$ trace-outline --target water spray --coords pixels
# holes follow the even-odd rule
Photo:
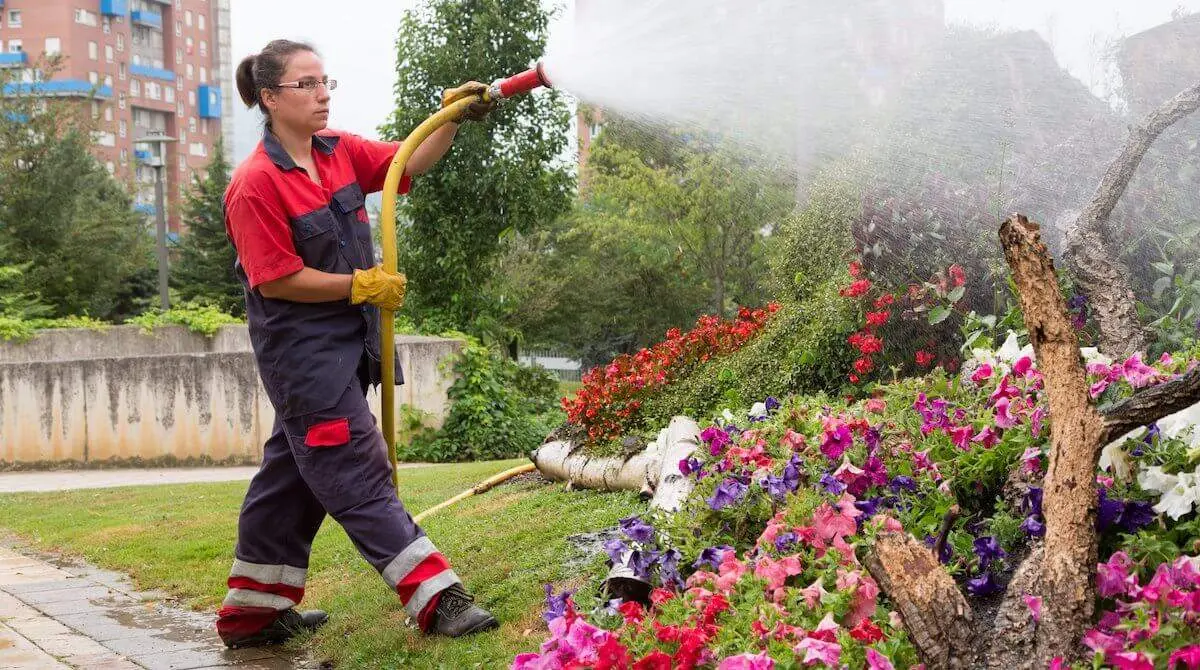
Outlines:
[[[551,88],[543,64],[539,62],[533,68],[493,83],[483,93],[471,95],[451,103],[426,119],[402,141],[388,170],[383,188],[381,219],[382,264],[386,270],[394,273],[398,272],[395,230],[395,212],[397,192],[408,161],[423,141],[445,124],[459,119],[468,106],[476,103],[497,101],[528,93],[541,87]],[[393,487],[398,487],[398,474],[395,444],[395,375],[394,312],[381,309],[381,425],[392,468]],[[499,474],[486,482],[489,488],[508,478],[532,470],[535,466],[531,463]]]

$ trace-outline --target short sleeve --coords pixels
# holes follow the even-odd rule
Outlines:
[[[284,213],[260,197],[252,195],[239,195],[230,199],[226,206],[226,220],[241,266],[245,270],[251,290],[262,284],[299,272],[304,266],[302,259],[297,255],[292,238],[291,228]]]
[[[356,179],[365,193],[372,193],[382,191],[388,170],[401,143],[370,140],[351,133],[342,134],[340,141],[345,143],[356,175]],[[397,193],[402,195],[408,193],[411,187],[411,176],[405,174],[401,178]]]

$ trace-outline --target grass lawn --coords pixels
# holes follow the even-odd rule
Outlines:
[[[480,601],[502,620],[501,629],[462,640],[424,638],[406,625],[403,608],[378,575],[359,555],[338,524],[328,517],[314,543],[304,607],[319,607],[332,613],[330,623],[299,645],[307,645],[318,659],[335,661],[337,668],[506,668],[516,653],[535,650],[544,637],[545,625],[540,616],[544,582],[577,586],[578,575],[569,574],[563,563],[573,555],[566,536],[605,528],[642,507],[633,493],[564,492],[561,486],[527,482],[504,486],[433,515],[422,525]],[[39,548],[79,556],[99,566],[130,573],[142,589],[161,588],[182,598],[190,607],[214,611],[223,597],[236,534],[236,521],[246,482],[90,490],[47,494],[13,494],[0,496],[0,528],[11,530]],[[490,476],[524,461],[444,465],[400,471],[402,498],[414,515]]]

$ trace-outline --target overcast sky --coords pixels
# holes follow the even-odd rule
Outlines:
[[[330,126],[377,138],[376,128],[388,115],[393,99],[392,90],[395,68],[395,35],[402,15],[416,0],[232,0],[232,47],[235,64],[248,54],[255,53],[270,40],[281,37],[310,42],[322,53],[328,74],[338,80],[331,111]],[[1061,65],[1092,87],[1102,80],[1099,59],[1106,41],[1140,31],[1169,20],[1173,9],[1180,7],[1200,12],[1200,0],[946,0],[948,21],[994,25],[998,27],[1036,30],[1052,45]],[[260,130],[256,113],[247,112],[237,99],[236,88],[231,81],[226,86],[235,101],[235,163],[241,161],[257,142]],[[477,78],[485,82],[503,73],[480,73]],[[562,20],[570,20],[570,0],[563,0],[569,7]]]

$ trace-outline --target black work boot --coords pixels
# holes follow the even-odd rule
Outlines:
[[[491,613],[475,604],[473,596],[467,593],[461,584],[454,584],[441,592],[440,597],[426,632],[430,634],[439,634],[451,637],[459,637],[496,628],[500,624]]]
[[[231,649],[263,646],[282,643],[301,633],[314,631],[328,621],[328,615],[320,610],[312,610],[299,612],[294,609],[287,609],[281,613],[274,622],[258,632],[241,638],[225,641],[226,646]]]

